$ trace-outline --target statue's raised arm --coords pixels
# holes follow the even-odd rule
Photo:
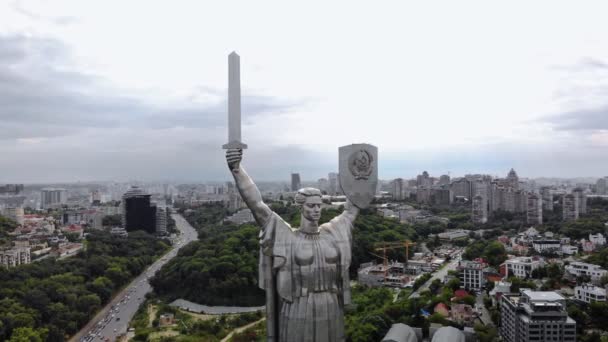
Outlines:
[[[252,180],[240,164],[242,157],[242,149],[228,149],[226,153],[226,159],[230,170],[234,178],[236,186],[247,206],[251,211],[258,224],[263,227],[272,215],[271,209],[264,203],[260,192]]]

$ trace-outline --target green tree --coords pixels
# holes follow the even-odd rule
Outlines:
[[[48,329],[44,328],[34,329],[30,327],[21,327],[14,330],[12,335],[8,342],[41,342],[45,341],[48,334]]]

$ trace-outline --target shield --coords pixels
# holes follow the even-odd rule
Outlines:
[[[353,144],[339,147],[339,181],[341,189],[346,196],[353,204],[362,209],[368,207],[376,193],[378,181],[378,148],[369,144]]]

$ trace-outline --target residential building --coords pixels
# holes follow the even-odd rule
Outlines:
[[[25,220],[24,215],[24,211],[23,207],[19,206],[15,207],[8,207],[4,208],[3,212],[6,217],[11,219],[16,222],[20,225],[23,225]]]
[[[600,233],[596,234],[589,234],[589,241],[593,243],[595,245],[605,245],[606,243],[606,238]]]
[[[157,235],[166,235],[167,233],[167,213],[166,208],[161,207],[157,207],[156,214],[156,228],[155,230]]]
[[[31,252],[29,246],[18,246],[8,249],[0,250],[0,265],[4,266],[8,268],[24,264],[27,264],[31,263]]]
[[[578,197],[572,194],[565,194],[562,201],[563,219],[565,221],[573,221],[579,219],[578,202]]]
[[[432,201],[435,205],[445,205],[443,206],[451,205],[453,202],[454,197],[453,196],[452,190],[449,189],[449,186],[442,186],[442,188],[434,189],[433,188],[431,193]]]
[[[532,273],[535,269],[541,268],[545,264],[542,260],[538,258],[528,257],[517,257],[505,261],[506,269],[506,277],[515,276],[519,278],[525,279],[531,277]]]
[[[577,246],[567,245],[562,245],[561,248],[562,253],[566,255],[573,255],[578,253],[578,248]]]
[[[325,178],[320,178],[319,180],[318,178],[317,185],[318,189],[322,191],[327,192],[329,187],[329,181]]]
[[[41,208],[44,209],[55,208],[60,207],[65,204],[67,204],[67,190],[62,188],[42,188],[41,191]]]
[[[581,188],[575,188],[572,193],[577,199],[578,207],[578,211],[579,215],[582,214],[586,214],[587,212],[587,197],[583,189]]]
[[[554,252],[559,252],[561,249],[561,241],[559,240],[547,239],[541,239],[539,240],[534,240],[533,243],[533,247],[538,253],[549,252],[549,253]]]
[[[391,184],[393,199],[396,200],[404,200],[405,198],[405,183],[403,179],[401,178],[397,178],[392,181]]]
[[[450,183],[450,176],[448,175],[441,175],[439,178],[438,185],[449,185]]]
[[[328,179],[329,185],[328,194],[333,196],[341,194],[340,188],[339,185],[339,180],[338,173],[333,172],[328,174]]]
[[[604,270],[601,266],[587,263],[579,262],[572,262],[565,267],[566,272],[576,277],[582,276],[586,276],[590,277],[591,281],[595,283],[599,282],[602,277],[606,275],[608,271]]]
[[[431,188],[419,187],[416,191],[416,201],[419,203],[425,203],[427,204],[431,202]]]
[[[548,211],[553,211],[553,192],[551,188],[549,187],[542,187],[540,191],[541,191],[542,202],[543,206],[543,210]]]
[[[596,302],[596,301],[601,302],[606,302],[606,289],[601,287],[596,286],[592,284],[583,284],[579,286],[575,286],[574,293],[576,299],[587,303]]]
[[[472,219],[473,223],[482,224],[487,222],[488,218],[487,206],[487,202],[485,197],[481,195],[477,195],[473,197],[472,206]]]
[[[539,225],[543,223],[542,206],[542,200],[538,195],[534,193],[529,193],[527,199],[527,223],[530,224],[539,224]]]
[[[527,289],[522,289],[520,294],[502,294],[500,306],[501,318],[500,334],[504,342],[536,342],[553,341],[576,342],[576,322],[568,316],[565,298],[553,291],[534,291]]]
[[[0,195],[16,195],[23,191],[25,185],[21,184],[6,184],[2,186],[0,186]]]
[[[422,174],[417,176],[417,187],[420,188],[424,188],[429,189],[433,186],[433,182],[427,171],[423,171],[423,173]]]
[[[466,178],[460,178],[453,181],[450,186],[454,196],[463,197],[469,200],[471,199],[472,188],[472,184],[471,181]]]
[[[291,176],[291,191],[294,192],[299,190],[300,188],[301,190],[301,181],[299,173],[292,173]]]
[[[509,187],[510,187],[515,190],[518,190],[519,188],[519,180],[518,176],[516,172],[512,167],[507,176],[506,181]]]
[[[463,260],[459,262],[458,267],[459,276],[461,287],[470,290],[480,291],[486,284],[486,280],[483,273],[485,268],[487,268],[487,263],[480,261],[473,261]]]
[[[596,193],[599,195],[607,195],[608,193],[608,177],[601,177],[603,178],[599,178],[596,184]]]

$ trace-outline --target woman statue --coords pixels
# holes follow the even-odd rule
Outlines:
[[[274,320],[278,336],[277,341],[344,341],[344,306],[350,304],[350,293],[348,269],[351,261],[352,227],[359,210],[348,200],[344,212],[327,223],[319,225],[322,204],[321,193],[318,189],[310,188],[299,189],[295,197],[296,204],[301,208],[301,223],[299,229],[294,229],[263,202],[260,192],[240,164],[242,157],[242,149],[228,149],[226,156],[228,165],[234,177],[237,188],[262,230],[260,234],[260,287],[267,290],[267,305],[272,307],[275,302],[276,314],[269,309],[268,321]],[[276,333],[269,331],[269,339]]]

